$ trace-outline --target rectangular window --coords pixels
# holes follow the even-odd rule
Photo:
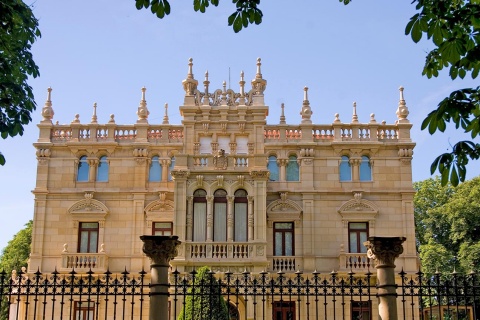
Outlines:
[[[193,242],[202,242],[206,241],[206,224],[207,214],[206,216],[207,204],[204,197],[200,199],[205,201],[202,202],[194,202],[193,225]]]
[[[173,232],[173,226],[171,222],[153,222],[152,225],[152,235],[169,236],[171,236]]]
[[[94,302],[80,301],[74,301],[74,310],[75,320],[94,320]]]
[[[295,302],[293,301],[274,301],[273,304],[273,310],[272,308],[273,314],[273,320],[295,320]]]
[[[367,253],[367,248],[362,244],[367,241],[368,235],[368,222],[350,222],[348,226],[349,242],[349,253]]]
[[[227,205],[226,201],[224,202],[219,202],[215,201],[214,206],[214,229],[213,240],[218,242],[222,242],[226,241],[227,225]],[[219,198],[223,200],[227,198]]]
[[[371,318],[371,301],[352,301],[351,306],[351,319],[354,320],[370,320]]]
[[[212,152],[211,142],[212,138],[210,137],[200,137],[199,139],[200,147],[200,151],[199,149],[200,154],[211,154]]]
[[[220,136],[222,137],[218,137],[218,150],[223,149],[225,152],[225,154],[230,154],[230,137],[228,136]]]
[[[274,225],[274,256],[294,256],[294,222],[275,222]]]
[[[248,137],[239,136],[241,137],[236,137],[236,143],[237,145],[236,150],[236,154],[248,154]]]
[[[98,245],[99,223],[97,222],[80,222],[79,229],[78,252],[81,253],[94,253],[98,252]]]

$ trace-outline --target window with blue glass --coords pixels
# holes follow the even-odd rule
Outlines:
[[[294,155],[290,155],[288,161],[286,168],[286,180],[289,181],[299,181],[299,166],[297,161],[297,157]]]
[[[152,182],[157,182],[161,181],[162,171],[162,167],[160,163],[158,155],[151,158],[151,160],[149,170],[149,181]]]
[[[279,181],[279,169],[277,161],[277,157],[272,155],[273,156],[269,156],[267,165],[267,169],[268,169],[270,173],[269,180],[272,181]]]
[[[89,180],[89,166],[87,158],[87,156],[81,156],[78,163],[77,177],[77,181],[81,182],[85,182]]]
[[[109,167],[107,156],[104,156],[100,157],[97,170],[97,178],[96,180],[100,182],[104,182],[108,181]]]
[[[168,169],[168,181],[172,181],[173,180],[172,177],[171,173],[174,168],[175,164],[175,157],[172,157],[171,160],[170,165]]]
[[[350,163],[349,159],[350,160],[348,156],[342,156],[341,159],[339,167],[340,179],[340,181],[351,181],[352,179],[352,172]]]
[[[372,172],[370,158],[367,156],[362,156],[362,160],[361,161],[359,170],[360,172],[360,181],[371,181],[372,179]]]

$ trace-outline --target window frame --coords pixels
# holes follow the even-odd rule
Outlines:
[[[213,217],[212,240],[215,242],[227,242],[227,229],[228,205],[227,196],[228,194],[226,190],[222,189],[218,189],[214,192],[213,205]],[[216,229],[221,220],[223,220],[224,228],[224,234],[222,239],[216,239]],[[219,203],[224,203],[225,211],[224,213],[218,212],[217,204],[221,204]],[[224,219],[220,219],[223,218],[217,216],[221,214],[224,214]],[[217,195],[222,192],[226,194],[223,196]]]
[[[285,180],[289,182],[296,182],[300,181],[300,167],[298,163],[298,159],[297,155],[293,154],[289,155],[288,160],[285,171],[286,171],[286,175]],[[295,174],[295,177],[291,178],[290,176],[292,175]],[[291,171],[294,170],[294,172]]]
[[[267,169],[270,173],[269,177],[269,181],[274,182],[279,181],[280,179],[280,172],[277,160],[277,156],[275,155],[271,155],[268,157],[267,164]],[[276,179],[272,179],[274,178],[274,175],[271,173],[275,170],[274,174]]]
[[[363,320],[371,320],[372,318],[372,305],[371,300],[363,301],[358,301],[352,300],[350,305],[351,317],[352,320],[362,319]],[[354,312],[356,312],[362,314],[362,317],[358,317],[354,318]],[[366,319],[363,318],[363,312],[368,312],[368,318]]]
[[[273,223],[273,255],[276,256],[295,256],[295,223],[291,221],[279,221]],[[281,251],[282,251],[280,255],[276,253],[277,245],[277,233],[281,233],[281,239],[282,243],[281,246]],[[288,233],[291,232],[291,243],[289,244],[291,247],[291,254],[287,254],[287,244],[285,240],[286,238],[286,234]],[[281,224],[285,224],[287,223],[291,224],[291,228],[285,229],[287,228],[278,228],[277,225]]]
[[[95,303],[92,301],[74,301],[74,319],[77,320],[94,320],[95,318]],[[90,311],[92,314],[92,316],[89,315]],[[85,304],[86,306],[83,305]]]
[[[207,192],[203,189],[198,189],[194,191],[193,196],[193,209],[192,216],[193,220],[192,227],[192,241],[197,242],[203,242],[207,240],[207,225],[206,221],[207,217],[207,205],[208,205],[206,197],[207,196]],[[204,205],[204,216],[205,214],[203,221],[204,225],[203,234],[203,240],[196,240],[195,225],[198,221],[198,216],[196,219],[195,210],[195,203],[203,203]],[[204,195],[197,195],[195,194],[202,193],[203,191]]]
[[[77,252],[80,253],[98,253],[99,238],[100,232],[100,223],[97,221],[82,221],[84,222],[79,222],[78,235],[78,239]],[[87,251],[82,251],[82,232],[87,232]],[[92,237],[91,236],[93,232],[96,232],[96,242],[95,251],[93,252],[90,251],[91,245],[91,241]],[[92,228],[84,227],[84,224],[89,224],[92,223],[96,223],[96,228]]]
[[[173,222],[163,221],[152,221],[152,235],[167,236],[172,236],[173,234]],[[169,227],[156,227],[156,224],[169,224]],[[165,232],[169,233],[170,234],[165,234]],[[158,232],[159,234],[155,233]]]
[[[247,242],[248,240],[248,192],[243,189],[239,189],[235,191],[234,196],[234,208],[233,217],[234,215],[233,240],[236,242]],[[239,230],[240,226],[237,226],[237,215],[236,204],[238,203],[245,203],[245,220],[244,222],[245,230]],[[239,232],[244,232],[245,234],[245,240],[238,240],[237,234],[241,233]],[[240,192],[244,192],[246,194],[243,196],[239,196],[238,193]]]
[[[99,182],[108,182],[109,178],[109,161],[107,155],[103,155],[99,157],[99,158],[96,175],[96,181]],[[106,177],[102,176],[106,175]]]
[[[352,167],[350,163],[350,157],[347,155],[342,155],[341,158],[339,165],[339,181],[342,182],[351,182],[352,180]]]
[[[88,157],[85,155],[81,155],[78,160],[77,171],[77,176],[76,181],[79,182],[88,182],[90,181],[89,177],[90,173],[90,166],[88,162]],[[82,169],[81,171],[82,165],[86,165],[85,166],[86,169]],[[79,179],[82,177],[84,179]],[[86,171],[86,175],[85,177],[85,173]]]
[[[359,180],[363,182],[368,182],[373,180],[371,161],[371,158],[366,155],[362,155],[361,160],[359,167]],[[363,177],[364,175],[368,175],[368,177]]]
[[[363,244],[361,238],[361,233],[365,231],[366,235],[365,239],[368,239],[369,235],[369,223],[364,221],[351,221],[349,222],[348,223],[348,239],[349,253],[366,253],[367,249],[361,244]],[[356,241],[357,247],[354,249],[357,251],[352,251],[352,244],[351,237],[352,233],[356,235]],[[365,228],[361,229],[357,229],[351,228],[352,223],[353,224],[365,224]]]

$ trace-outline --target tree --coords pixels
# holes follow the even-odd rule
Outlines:
[[[39,70],[33,59],[31,52],[31,47],[37,37],[41,36],[38,26],[38,21],[34,16],[31,8],[20,0],[0,0],[0,47],[0,135],[4,139],[18,135],[23,135],[24,127],[22,127],[32,121],[31,112],[35,110],[36,106],[32,89],[27,82],[29,76],[35,77],[39,77]],[[5,157],[0,152],[0,165],[5,165]]]
[[[437,271],[452,272],[454,268],[458,271],[468,272],[480,265],[480,176],[467,181],[455,188],[450,184],[442,186],[441,178],[437,177],[414,183],[414,188],[417,192],[414,198],[416,234],[418,249],[422,264],[423,271],[428,274],[432,274]]]
[[[412,17],[406,26],[405,35],[410,34],[414,42],[419,42],[424,34],[431,40],[435,48],[427,54],[423,74],[430,78],[439,76],[439,71],[444,68],[450,67],[449,75],[452,79],[463,78],[470,74],[473,79],[477,78],[480,71],[480,4],[478,0],[457,1],[453,0],[440,1],[434,0],[412,0],[419,12]],[[422,124],[422,129],[427,129],[431,135],[438,131],[444,132],[448,123],[452,122],[457,129],[461,128],[472,136],[472,141],[460,141],[453,145],[451,152],[441,154],[433,162],[431,166],[431,174],[438,170],[442,177],[441,181],[444,186],[449,180],[454,187],[465,180],[466,172],[466,167],[470,160],[476,160],[480,158],[480,144],[474,141],[480,132],[480,87],[457,90],[453,92],[439,103],[437,108],[429,113]],[[234,31],[238,32],[250,24],[258,24],[262,22],[263,12],[258,8],[261,0],[232,0],[237,9],[228,17],[228,25],[233,27]],[[170,5],[168,0],[136,0],[137,9],[148,8],[161,19],[170,13]],[[218,6],[220,0],[194,0],[194,10],[203,13],[210,4]],[[352,0],[339,0],[346,5]]]
[[[205,266],[198,269],[194,275],[193,282],[188,290],[185,300],[185,304],[178,317],[178,320],[199,320],[203,319],[222,320],[226,320],[229,318],[226,303],[221,292],[221,285],[214,277],[214,273],[207,267]]]

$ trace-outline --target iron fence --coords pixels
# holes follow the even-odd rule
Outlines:
[[[378,307],[376,275],[371,273],[301,273],[266,272],[222,273],[209,272],[206,278],[198,278],[196,271],[185,273],[171,271],[169,277],[170,307],[169,318],[181,320],[223,319],[220,313],[210,314],[206,318],[202,309],[210,309],[214,296],[221,296],[225,300],[228,312],[227,319],[234,320],[261,319],[286,320],[315,319],[377,319]],[[112,319],[148,319],[150,275],[143,271],[133,274],[126,271],[120,274],[87,272],[79,275],[73,270],[65,275],[55,272],[48,274],[38,272],[31,274],[21,272],[10,275],[0,271],[0,307],[2,319],[21,320],[52,319],[89,320]],[[451,320],[479,319],[480,292],[479,275],[473,272],[465,275],[456,273],[427,275],[422,273],[408,274],[401,272],[397,278],[397,302],[399,319]],[[188,312],[180,311],[196,301],[208,301],[196,304],[195,317],[188,318]]]

